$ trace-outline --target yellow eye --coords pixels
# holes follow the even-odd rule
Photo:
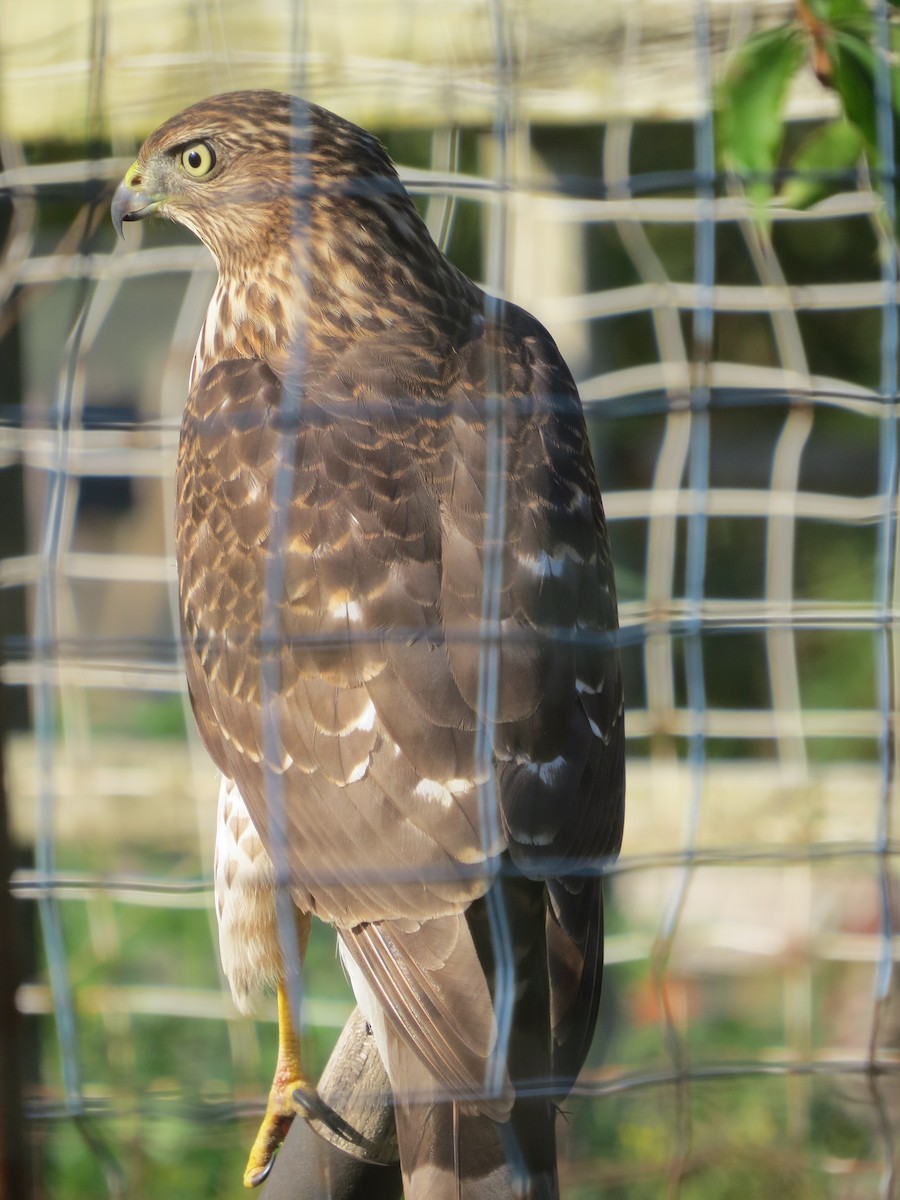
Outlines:
[[[216,162],[215,152],[209,145],[203,142],[198,142],[186,148],[181,155],[181,165],[188,175],[194,178],[202,178],[211,172]]]

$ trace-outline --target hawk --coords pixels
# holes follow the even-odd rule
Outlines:
[[[151,133],[113,197],[114,225],[158,214],[189,228],[213,253],[219,277],[197,342],[177,461],[177,559],[187,679],[199,734],[222,776],[215,872],[221,958],[240,1008],[270,979],[278,988],[281,1048],[269,1105],[244,1178],[249,1186],[262,1179],[295,1108],[316,1112],[316,1090],[304,1074],[285,983],[285,949],[278,936],[276,879],[283,874],[294,907],[296,948],[302,955],[312,915],[335,926],[342,961],[378,1045],[394,1095],[401,1165],[407,1198],[557,1196],[554,1114],[583,1063],[595,1025],[602,974],[602,868],[620,849],[624,799],[624,734],[615,588],[604,512],[577,389],[552,337],[529,313],[480,291],[438,249],[381,144],[364,130],[311,103],[266,90],[207,98]]]

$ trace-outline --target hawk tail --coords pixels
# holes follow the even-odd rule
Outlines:
[[[499,1122],[478,1111],[474,1105],[452,1100],[436,1100],[421,1102],[405,1098],[394,1101],[406,1200],[540,1200],[559,1200],[554,1133],[555,1109],[549,1096],[518,1097],[508,1120]],[[421,1062],[404,1046],[396,1045],[391,1052],[395,1074],[408,1074],[404,1097],[419,1095],[427,1080],[422,1078],[417,1086],[412,1076],[421,1073]]]
[[[553,1075],[549,977],[544,924],[545,885],[507,876],[498,879],[492,887],[505,910],[509,941],[503,957],[496,953],[487,897],[473,903],[463,917],[493,994],[498,1030],[506,1024],[508,1034],[503,1056],[505,1083],[500,1096],[455,1096],[437,1082],[431,1070],[398,1031],[387,1028],[389,1069],[395,1094],[395,1109],[406,1200],[559,1200],[555,1127],[559,1089]],[[507,954],[511,971],[503,989],[498,984]],[[506,1002],[513,1004],[506,1023],[501,1010]]]

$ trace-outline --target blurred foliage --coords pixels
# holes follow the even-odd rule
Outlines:
[[[798,0],[793,20],[750,37],[734,52],[716,93],[716,125],[720,161],[743,185],[765,224],[764,207],[773,203],[803,209],[844,188],[862,165],[876,178],[885,146],[897,146],[900,108],[900,72],[882,56],[878,46],[878,19],[865,0]],[[840,117],[813,130],[785,156],[785,109],[789,90],[798,72],[811,68],[823,86],[835,92],[840,108]],[[890,51],[895,55],[900,43],[900,30],[891,15],[888,31]],[[880,128],[879,108],[883,93],[889,104],[889,128]],[[784,179],[778,183],[779,168],[783,168]]]
[[[772,1066],[780,1058],[787,1060],[787,1010],[782,1003],[786,976],[774,962],[769,970],[719,977],[670,969],[663,991],[648,961],[608,964],[597,1041],[589,1057],[586,1080],[606,1062],[626,1064],[633,1085],[589,1100],[584,1097],[566,1102],[561,1137],[565,1165],[563,1193],[565,1200],[632,1200],[676,1194],[682,1200],[766,1200],[773,1196],[807,1200],[849,1200],[848,1178],[864,1181],[860,1196],[877,1194],[879,1149],[874,1116],[861,1102],[863,1082],[782,1073]],[[832,1036],[818,1027],[832,991],[841,996],[839,980],[822,978],[813,998],[816,1036]],[[675,1044],[688,1077],[679,1080],[671,1055]],[[610,931],[629,926],[614,909],[608,913]],[[669,1025],[664,999],[676,1015]]]

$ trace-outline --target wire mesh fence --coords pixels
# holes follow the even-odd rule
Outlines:
[[[166,8],[176,32],[140,53],[116,41],[149,14],[122,4],[96,5],[42,44],[21,16],[3,35],[2,187],[0,492],[6,514],[0,582],[12,834],[23,856],[12,883],[30,961],[16,999],[25,1026],[27,1124],[39,1196],[235,1195],[274,1053],[273,1023],[238,1018],[219,979],[210,884],[216,777],[192,729],[180,658],[172,533],[174,457],[193,348],[215,277],[206,251],[161,223],[114,245],[107,200],[143,135],[188,100],[232,86],[290,86],[372,127],[385,141],[436,238],[471,276],[534,312],[552,331],[576,376],[589,421],[616,561],[628,714],[629,794],[623,855],[611,874],[604,993],[597,1039],[561,1130],[565,1196],[892,1196],[898,1060],[894,909],[897,278],[882,219],[892,191],[876,178],[806,211],[776,210],[766,239],[748,201],[716,171],[712,95],[728,51],[791,4],[561,5],[558,10],[488,1],[455,8],[435,33],[432,6],[371,4],[363,29],[352,27],[360,6],[265,7],[252,34],[231,5]],[[311,952],[304,1020],[320,1066],[352,1005],[327,931],[317,931]],[[831,115],[835,101],[807,75],[791,100],[792,129]]]

